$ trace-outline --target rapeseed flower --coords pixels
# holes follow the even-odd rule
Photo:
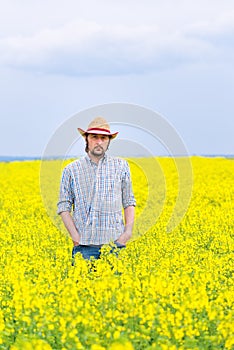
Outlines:
[[[200,349],[233,349],[234,312],[233,251],[234,214],[232,205],[234,198],[234,161],[222,158],[191,157],[195,181],[191,202],[183,221],[171,232],[167,232],[167,225],[176,200],[178,180],[176,168],[171,159],[157,158],[158,169],[155,174],[151,159],[130,160],[134,191],[137,201],[134,237],[118,255],[110,254],[111,246],[105,245],[102,249],[101,260],[87,261],[78,253],[73,266],[71,258],[72,244],[55,212],[57,199],[50,183],[44,183],[47,189],[47,208],[42,200],[39,184],[40,161],[0,163],[0,262],[0,349],[18,350],[23,349],[89,350]],[[52,172],[53,166],[58,161],[47,161],[48,172]]]

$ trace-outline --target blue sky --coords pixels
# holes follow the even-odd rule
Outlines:
[[[128,0],[112,1],[42,0],[10,1],[1,1],[0,22],[0,109],[1,117],[0,140],[0,155],[29,156],[40,156],[58,127],[75,114],[94,106],[115,102],[139,105],[157,112],[166,118],[180,136],[190,154],[234,154],[234,4],[232,0],[202,0],[136,1]]]

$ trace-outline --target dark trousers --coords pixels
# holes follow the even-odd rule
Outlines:
[[[79,246],[74,246],[72,250],[72,257],[73,259],[76,253],[80,252],[85,260],[86,259],[90,260],[92,256],[94,259],[98,259],[99,258],[101,253],[101,249],[102,245],[98,246],[78,245]],[[115,242],[116,247],[121,249],[127,247],[117,242]],[[113,252],[114,249],[113,249],[109,252]]]

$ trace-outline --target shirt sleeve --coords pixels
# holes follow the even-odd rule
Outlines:
[[[123,169],[122,186],[122,201],[123,207],[124,209],[128,207],[129,206],[136,206],[136,201],[133,193],[132,186],[130,171],[130,169],[128,164],[125,160]]]
[[[59,214],[62,212],[67,211],[71,212],[73,203],[74,202],[73,189],[73,181],[70,172],[71,171],[67,168],[65,168],[63,172],[60,187],[60,191],[59,200],[57,204],[57,213]]]

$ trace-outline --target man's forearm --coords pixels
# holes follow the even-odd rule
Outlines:
[[[132,233],[134,222],[135,207],[133,206],[129,206],[124,209],[124,213],[125,227],[124,232],[126,232],[130,234],[131,235]]]
[[[80,238],[80,236],[76,228],[72,217],[70,213],[71,212],[65,211],[60,214],[63,222],[72,239],[74,244],[79,244]]]
[[[126,244],[127,241],[131,238],[132,234],[133,227],[134,223],[134,219],[135,207],[133,206],[129,206],[124,209],[124,214],[125,226],[124,231],[119,238],[118,241],[120,243]]]

